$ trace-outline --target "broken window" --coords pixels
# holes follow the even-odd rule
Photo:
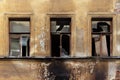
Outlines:
[[[10,38],[10,56],[16,56],[14,57],[21,56],[29,56],[29,51],[30,45],[29,47],[30,37],[30,19],[28,18],[10,18],[9,20],[10,30],[9,28],[10,32],[9,34]]]
[[[112,52],[112,18],[92,18],[92,55],[95,56],[110,56],[110,55]]]
[[[52,18],[50,19],[51,29],[51,55],[57,57],[65,57],[69,56],[70,52],[70,40],[71,32],[70,28],[71,24],[71,18]]]

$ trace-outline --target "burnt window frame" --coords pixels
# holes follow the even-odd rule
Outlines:
[[[31,28],[31,18],[29,17],[9,17],[8,19],[9,33],[9,57],[29,57],[30,55],[30,42]],[[11,25],[10,27],[10,21],[28,21],[29,23],[29,32],[11,32],[10,29]],[[12,56],[10,51],[11,47],[10,49],[11,44],[10,41],[11,35],[14,36],[16,35],[19,36],[19,40],[20,40],[19,44],[20,48],[20,53],[19,54],[21,55],[17,56]],[[27,56],[22,56],[24,55],[22,52],[22,48],[21,44],[23,43],[21,43],[23,36],[25,37],[29,37],[29,47],[28,45],[29,48],[28,53],[25,54]]]
[[[92,35],[99,35],[100,37],[100,54],[102,54],[101,47],[102,47],[102,43],[101,36],[103,35],[107,36],[105,35],[109,35],[110,37],[110,42],[109,47],[110,45],[110,51],[107,51],[111,53],[108,53],[107,57],[108,56],[112,56],[113,52],[113,17],[91,17],[91,52],[92,56],[107,56],[105,55],[98,55],[95,53],[93,53],[92,48],[93,43],[92,42]],[[100,21],[97,23],[102,22],[109,21],[110,22],[110,26],[108,27],[110,27],[110,31],[106,32],[93,32],[92,27],[92,21]],[[106,40],[106,42],[107,42],[107,41]],[[107,45],[107,47],[108,47],[108,46]]]
[[[50,24],[50,46],[52,46],[51,40],[52,41],[51,37],[52,33],[54,35],[59,35],[60,37],[60,50],[59,54],[60,52],[59,56],[53,56],[52,53],[52,47],[50,47],[50,56],[53,57],[65,57],[61,55],[62,53],[62,36],[65,35],[69,36],[69,52],[67,56],[68,57],[70,57],[71,53],[71,34],[72,30],[71,32],[72,24],[72,18],[70,17],[51,17],[49,18]],[[61,32],[57,31],[59,32],[55,31],[57,32],[52,32],[51,29],[51,23],[52,19],[69,19],[70,20],[69,23],[70,23],[69,26],[70,24],[69,30],[70,28],[69,32],[63,32],[59,31]],[[57,53],[56,52],[56,54],[57,54]]]

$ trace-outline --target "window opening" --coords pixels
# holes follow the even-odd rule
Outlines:
[[[68,57],[70,54],[70,43],[71,29],[70,31],[71,25],[71,18],[52,18],[50,19],[51,29],[51,56],[56,57]]]
[[[92,56],[110,56],[110,55],[112,52],[112,18],[92,18]]]
[[[30,19],[28,18],[11,18],[9,19],[10,29],[10,34],[9,32],[10,38],[10,56],[16,56],[14,57],[21,56],[29,56],[29,52],[30,46],[29,47],[30,39]]]

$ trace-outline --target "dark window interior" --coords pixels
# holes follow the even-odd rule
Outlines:
[[[70,51],[70,39],[69,35],[62,35],[62,48],[63,46],[62,53],[63,51],[65,55],[69,55]],[[64,51],[64,49],[65,49],[65,50]],[[63,56],[64,56],[64,55],[63,54]]]
[[[92,18],[91,22],[92,20],[92,56],[110,56],[110,55],[112,52],[112,18]]]
[[[51,43],[51,47],[52,51],[51,49],[52,53],[52,57],[53,56],[59,57],[60,55],[60,35],[58,35],[54,34],[56,35],[52,34],[51,37],[52,40],[51,41],[52,45]]]
[[[70,52],[70,33],[71,35],[70,30],[71,22],[71,18],[52,18],[50,19],[51,27],[51,56],[56,57],[65,57],[69,56]]]

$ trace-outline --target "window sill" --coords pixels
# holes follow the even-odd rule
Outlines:
[[[114,56],[102,57],[98,56],[86,57],[39,57],[41,56],[37,57],[32,56],[34,57],[14,57],[11,56],[7,57],[0,57],[0,59],[19,59],[17,60],[22,59],[31,60],[29,59],[38,60],[89,60],[87,59],[92,60],[108,60],[109,59],[111,60],[114,59],[112,60],[116,59],[120,59],[120,56]]]

